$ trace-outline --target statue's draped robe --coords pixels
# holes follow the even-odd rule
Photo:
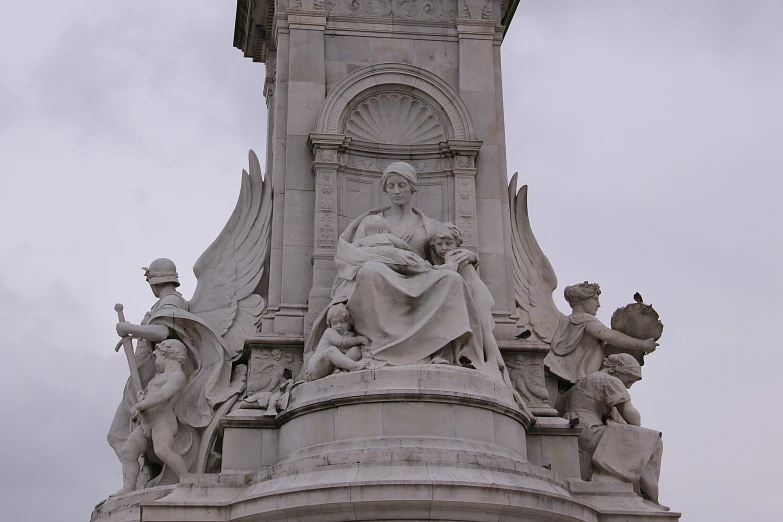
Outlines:
[[[630,400],[630,395],[621,380],[603,371],[597,371],[578,381],[570,390],[566,402],[565,419],[579,419],[579,425],[582,429],[578,441],[579,449],[591,455],[594,469],[593,480],[603,480],[610,476],[633,484],[638,493],[640,476],[644,472],[658,478],[660,473],[660,469],[663,446],[660,432],[607,419],[615,407]]]
[[[242,383],[231,381],[231,358],[223,340],[204,320],[187,311],[187,302],[178,294],[171,294],[159,300],[145,317],[142,324],[167,326],[170,333],[169,338],[180,339],[188,349],[188,359],[183,368],[188,380],[175,407],[178,423],[178,430],[175,440],[175,448],[182,456],[191,472],[200,472],[204,465],[210,437],[216,425],[216,409],[233,401],[241,390]],[[130,419],[129,408],[138,402],[131,392],[130,378],[125,387],[123,399],[118,408],[107,438],[118,457],[134,426]],[[138,340],[135,355],[143,389],[156,373],[154,363],[154,344],[144,340]],[[148,486],[177,482],[177,477],[165,468]]]
[[[470,359],[476,368],[484,368],[483,344],[480,320],[468,287],[458,273],[448,270],[427,270],[411,275],[400,275],[393,259],[365,252],[351,243],[365,235],[362,223],[367,215],[384,213],[390,206],[372,210],[355,219],[341,235],[336,251],[335,260],[338,274],[333,287],[331,304],[345,303],[355,322],[355,330],[372,341],[370,348],[375,359],[394,365],[424,364],[432,361],[433,357],[441,357],[454,364],[464,355]],[[416,226],[401,238],[408,242],[409,250],[427,259],[429,235],[440,223],[422,214],[417,208],[412,210],[420,218]],[[305,351],[313,351],[325,328],[326,308],[316,320]]]
[[[573,384],[588,375],[600,370],[604,355],[604,343],[586,333],[587,326],[592,323],[601,324],[599,319],[591,314],[583,313],[574,313],[569,316],[561,315],[551,343],[551,349],[545,358],[544,363],[551,373],[563,380]]]

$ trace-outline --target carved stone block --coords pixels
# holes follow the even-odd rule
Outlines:
[[[264,391],[270,392],[276,390],[285,380],[283,376],[285,369],[289,369],[294,376],[298,374],[303,364],[302,347],[284,345],[276,346],[271,345],[265,346],[251,345],[251,351],[247,387],[248,396]]]
[[[501,352],[509,373],[510,378],[516,390],[522,397],[533,413],[537,416],[554,416],[558,413],[549,405],[549,393],[545,383],[544,372],[544,358],[549,350],[548,346],[537,342],[515,341],[500,341]]]

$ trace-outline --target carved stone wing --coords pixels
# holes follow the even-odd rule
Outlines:
[[[234,211],[224,228],[216,239],[199,258],[193,269],[197,279],[197,287],[189,306],[189,311],[205,320],[224,340],[232,358],[236,358],[241,354],[245,338],[255,332],[266,302],[256,291],[262,278],[269,255],[272,206],[272,185],[270,179],[263,180],[259,161],[252,149],[249,154],[250,173],[243,171],[240,195]]]
[[[517,193],[517,176],[516,172],[509,183],[509,197],[511,217],[512,243],[512,250],[514,257],[514,283],[517,311],[520,317],[519,325],[531,329],[544,342],[550,343],[562,315],[555,305],[552,295],[557,286],[557,278],[549,261],[542,251],[534,236],[530,225],[527,202],[527,185],[522,186]]]

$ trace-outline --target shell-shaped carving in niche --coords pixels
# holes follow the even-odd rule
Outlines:
[[[430,107],[418,100],[409,96],[395,93],[384,93],[364,100],[351,113],[346,124],[346,135],[366,142],[396,145],[408,145],[435,144],[446,140],[443,126]]]

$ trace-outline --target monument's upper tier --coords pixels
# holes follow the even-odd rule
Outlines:
[[[455,30],[460,20],[474,20],[495,21],[504,34],[510,24],[520,0],[275,0],[237,0],[236,18],[233,45],[255,61],[265,62],[267,51],[275,48],[274,29],[275,14],[290,9],[306,10],[335,20],[352,22],[364,25],[371,24],[409,23],[413,25],[436,27]]]

